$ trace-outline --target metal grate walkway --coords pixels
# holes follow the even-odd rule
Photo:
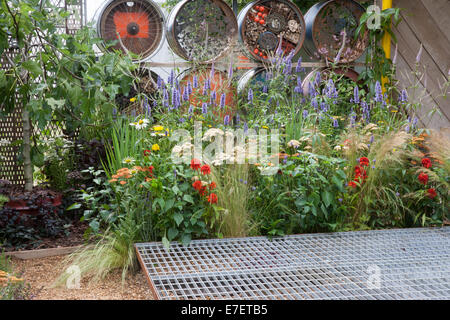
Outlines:
[[[174,242],[168,252],[161,243],[143,243],[135,245],[141,265],[145,271],[156,299],[366,299],[450,299],[450,227],[432,229],[411,229],[351,232],[327,234],[309,234],[290,236],[269,240],[263,237],[203,240],[193,241],[188,248]]]

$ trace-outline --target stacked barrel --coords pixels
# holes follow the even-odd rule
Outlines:
[[[364,10],[360,4],[352,0],[332,0],[320,2],[309,9],[305,16],[295,4],[288,0],[257,0],[246,5],[236,17],[230,7],[222,0],[183,0],[174,6],[165,21],[164,16],[158,6],[150,0],[127,1],[123,0],[109,0],[104,6],[98,18],[98,34],[105,40],[118,40],[115,45],[108,47],[104,46],[105,50],[115,49],[133,53],[139,56],[138,61],[149,61],[162,45],[165,35],[168,44],[175,54],[193,64],[193,69],[184,72],[179,80],[182,82],[194,77],[198,79],[223,79],[227,73],[214,64],[230,54],[238,42],[241,50],[248,58],[262,66],[256,70],[249,70],[240,81],[240,87],[244,86],[254,77],[264,78],[264,66],[270,63],[272,57],[278,54],[297,56],[305,54],[317,60],[325,60],[347,64],[353,62],[363,54],[368,44],[367,36],[355,38],[355,33]],[[233,101],[230,81],[222,81],[221,85],[229,86],[223,90],[227,95],[227,102]],[[211,78],[202,76],[212,71]]]

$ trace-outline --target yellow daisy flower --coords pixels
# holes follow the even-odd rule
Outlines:
[[[159,151],[160,150],[160,146],[157,144],[153,144],[152,146],[152,150],[155,151]]]

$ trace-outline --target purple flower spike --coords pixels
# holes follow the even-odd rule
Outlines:
[[[302,71],[302,57],[300,57],[297,63],[297,65],[295,71],[297,73],[303,72]]]
[[[308,110],[304,109],[306,110],[303,110],[302,114],[303,118],[307,118],[308,114]]]
[[[248,94],[248,102],[251,104],[253,104],[253,90],[250,88],[249,87]]]
[[[377,81],[375,85],[375,102],[382,102],[383,100],[382,88],[381,85],[379,81]]]
[[[230,81],[233,77],[233,63],[231,59],[228,71],[228,78]]]
[[[183,101],[188,101],[189,99],[189,95],[188,91],[189,91],[187,87],[185,87],[183,93]]]
[[[222,108],[222,110],[225,106],[226,97],[225,93],[222,93],[220,99],[220,108]]]
[[[224,124],[225,126],[229,125],[229,117],[230,119],[229,115],[226,115],[224,118]]]
[[[202,105],[202,114],[207,114],[208,112],[208,108],[207,103],[204,102]]]
[[[355,104],[359,104],[360,103],[359,94],[359,90],[357,85],[355,85],[354,90],[354,96],[353,101]]]
[[[193,88],[196,88],[194,89],[198,88],[198,78],[195,74],[193,77]]]

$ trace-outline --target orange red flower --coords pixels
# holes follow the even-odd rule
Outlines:
[[[428,182],[429,177],[428,176],[426,173],[421,172],[418,177],[418,179],[422,184],[426,185]]]
[[[423,158],[421,162],[422,162],[422,166],[428,169],[431,168],[432,164],[431,160],[428,158]]]
[[[431,188],[427,190],[427,195],[430,199],[434,199],[437,195],[436,190],[433,188]]]
[[[218,198],[216,194],[215,193],[211,193],[208,198],[208,202],[212,204],[214,204],[218,202]]]
[[[196,180],[192,185],[194,188],[195,189],[198,191],[200,191],[202,187],[202,182],[200,180]]]
[[[191,169],[195,170],[199,170],[201,168],[201,164],[200,160],[194,158],[194,159],[191,160],[191,165],[190,163]]]
[[[209,175],[211,173],[211,169],[210,169],[209,165],[206,164],[202,166],[201,169],[200,169],[203,175]]]

